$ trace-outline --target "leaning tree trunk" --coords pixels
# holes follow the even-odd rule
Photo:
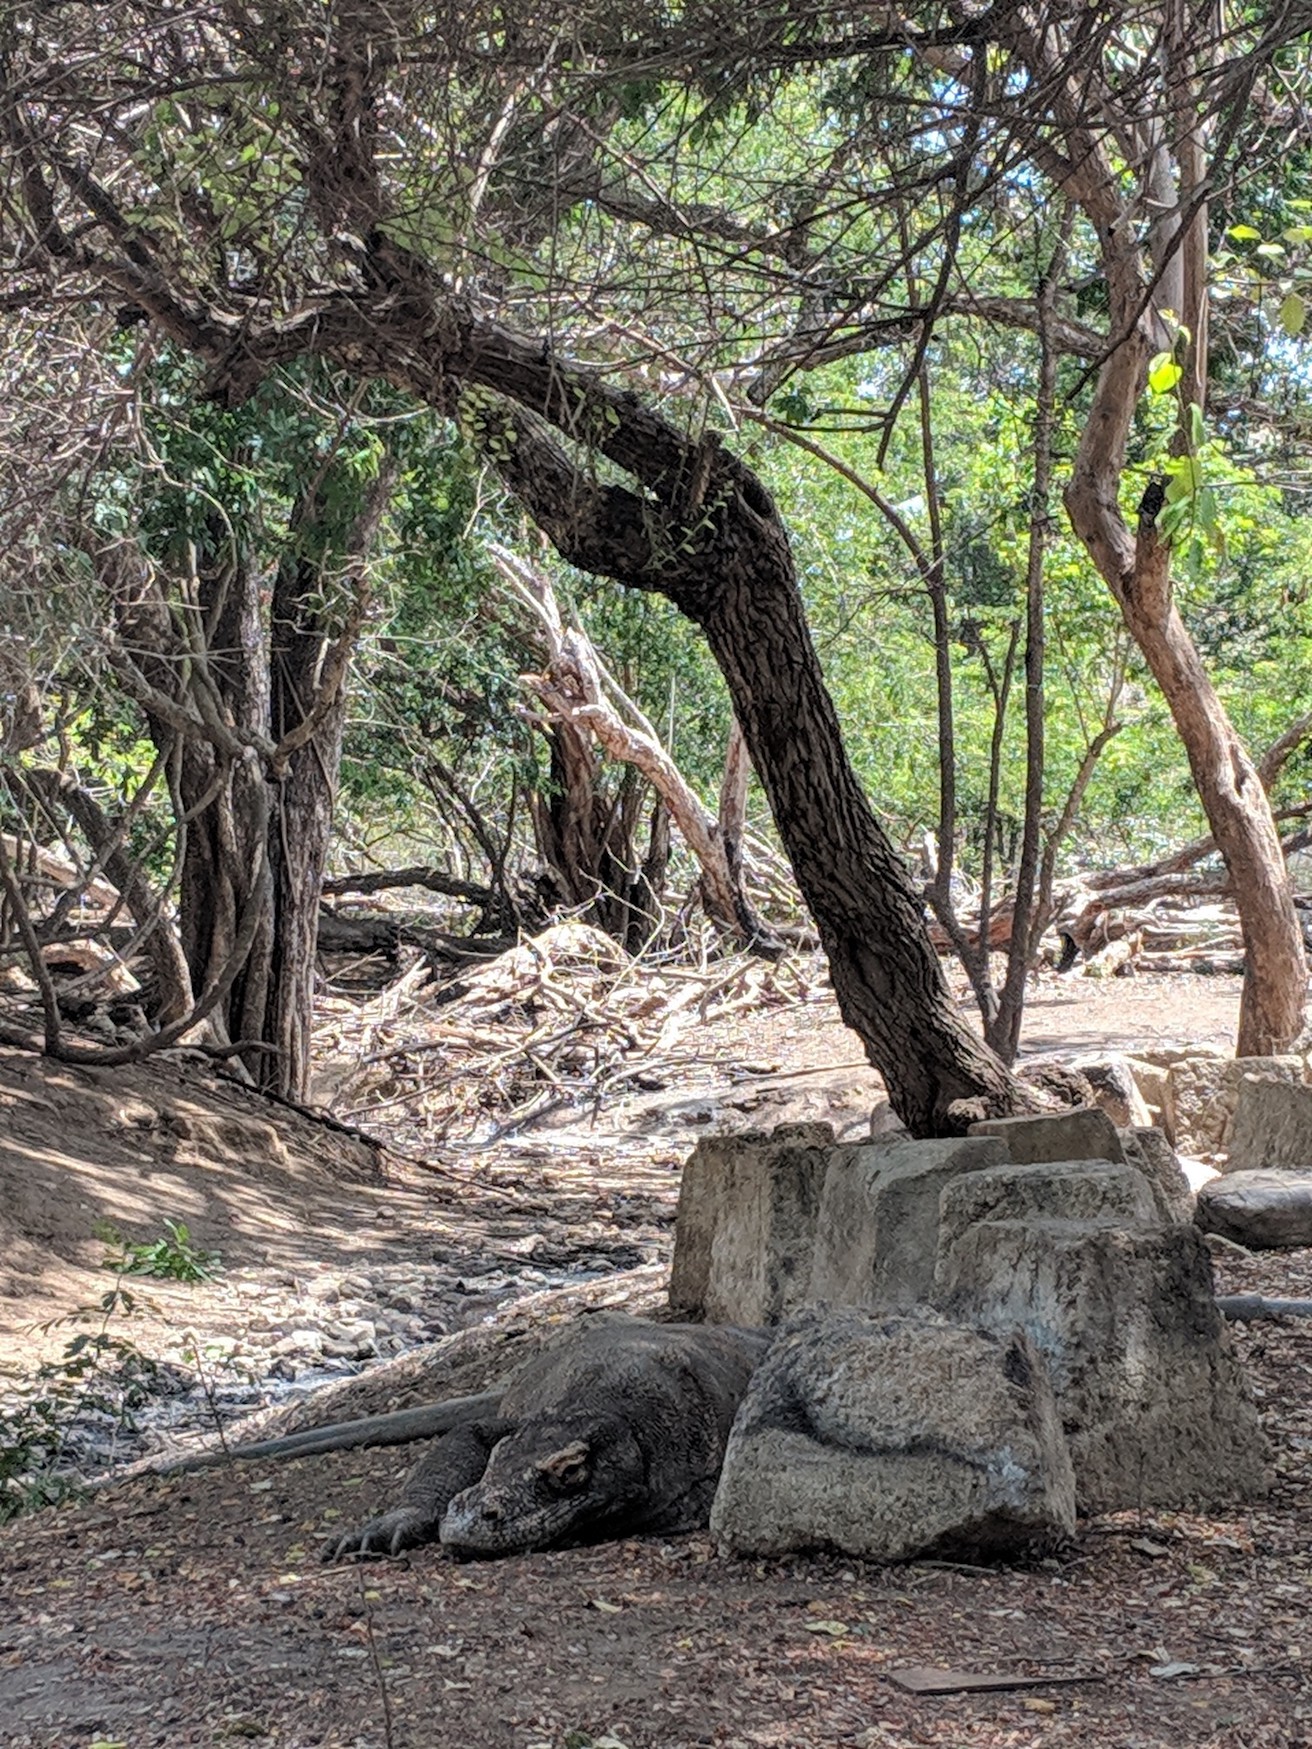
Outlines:
[[[743,733],[798,882],[818,927],[842,1016],[862,1038],[887,1087],[892,1107],[915,1135],[952,1133],[983,1113],[1024,1105],[1007,1072],[956,1012],[927,932],[922,901],[902,860],[873,815],[844,749],[839,723],[810,638],[783,528],[740,502],[726,534],[722,583],[696,614],[729,686]]]
[[[975,1118],[1032,1109],[1032,1098],[956,1012],[927,931],[922,903],[907,868],[878,823],[852,768],[806,621],[786,531],[767,492],[747,467],[714,444],[693,444],[625,396],[622,452],[633,469],[654,469],[666,508],[663,525],[654,499],[587,480],[534,415],[508,410],[497,450],[500,469],[566,559],[634,587],[663,592],[702,628],[725,677],[748,748],[828,958],[840,1010],[883,1077],[895,1112],[915,1135],[959,1134]]]

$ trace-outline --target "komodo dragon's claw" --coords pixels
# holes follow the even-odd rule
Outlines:
[[[372,1520],[326,1545],[322,1558],[326,1563],[344,1559],[349,1556],[386,1555],[396,1556],[405,1549],[431,1538],[431,1528],[424,1516],[412,1508],[401,1507]]]

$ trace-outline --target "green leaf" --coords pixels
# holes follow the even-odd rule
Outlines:
[[[1176,385],[1183,375],[1182,368],[1167,354],[1159,354],[1151,363],[1148,378],[1148,386],[1151,392],[1156,395],[1168,394]]]
[[[1197,403],[1191,403],[1189,408],[1190,448],[1195,451],[1203,447],[1206,441],[1206,429],[1202,411]]]
[[[1282,258],[1287,254],[1282,244],[1273,243],[1262,243],[1255,249],[1254,253],[1265,258],[1273,259]]]
[[[1239,224],[1229,228],[1228,234],[1234,241],[1260,241],[1261,233],[1251,225]]]
[[[1172,463],[1170,468],[1171,476],[1167,486],[1165,495],[1168,503],[1175,504],[1191,498],[1199,491],[1203,478],[1201,465],[1192,457],[1185,456]]]
[[[1279,319],[1284,332],[1291,338],[1298,336],[1304,328],[1307,315],[1307,306],[1305,300],[1298,292],[1290,291],[1283,300],[1279,312]]]

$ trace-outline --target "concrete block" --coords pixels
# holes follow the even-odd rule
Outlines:
[[[949,1322],[929,1311],[888,1318],[846,1308],[826,1315],[814,1309],[786,1325],[753,1378],[731,1433],[711,1519],[712,1535],[735,1554],[776,1556],[796,1550],[834,1548],[858,1557],[890,1561],[931,1554],[973,1559],[1036,1553],[1064,1540],[1074,1527],[1074,1477],[1044,1364],[1023,1333],[997,1336]]]
[[[927,1302],[932,1295],[941,1192],[957,1176],[1000,1164],[1007,1158],[1004,1142],[991,1136],[924,1141],[890,1141],[878,1146],[847,1146],[834,1149],[825,1177],[818,1216],[808,1299],[829,1304],[895,1309]]]
[[[713,1322],[756,1326],[778,1322],[807,1298],[821,1189],[834,1146],[832,1129],[826,1124],[783,1126],[769,1135],[759,1132],[702,1139],[684,1168],[677,1214],[670,1294],[671,1306],[690,1316]]]

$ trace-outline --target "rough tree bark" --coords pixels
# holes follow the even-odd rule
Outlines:
[[[842,1012],[885,1079],[892,1105],[914,1134],[955,1133],[983,1112],[1027,1110],[1031,1098],[955,1012],[926,929],[922,903],[905,866],[875,818],[851,767],[806,623],[787,536],[771,499],[750,469],[713,442],[693,442],[627,394],[616,397],[626,412],[618,425],[602,420],[601,446],[648,488],[646,498],[624,487],[598,485],[581,472],[526,404],[549,412],[564,384],[585,402],[591,393],[611,394],[558,360],[532,380],[516,337],[506,358],[496,357],[490,332],[470,365],[488,386],[518,385],[521,409],[501,415],[497,448],[503,473],[558,549],[573,563],[636,588],[659,589],[702,628],[729,687],[743,733],[804,897],[816,921]]]
[[[310,1009],[319,903],[340,760],[346,666],[367,607],[366,562],[396,476],[388,463],[365,492],[356,521],[332,560],[310,556],[319,509],[315,487],[308,488],[292,517],[292,547],[271,582],[221,530],[206,563],[196,553],[180,600],[194,604],[173,614],[154,573],[128,562],[123,548],[102,567],[119,631],[109,661],[126,690],[141,703],[152,739],[174,768],[173,798],[180,850],[179,935],[192,990],[224,988],[210,1018],[218,1043],[250,1043],[242,1061],[254,1081],[284,1096],[302,1100],[308,1092]],[[338,613],[324,602],[333,581],[345,586],[347,605]]]

